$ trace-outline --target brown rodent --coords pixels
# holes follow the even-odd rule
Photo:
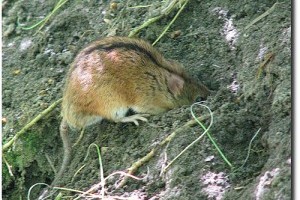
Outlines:
[[[63,119],[60,128],[60,132],[64,147],[64,154],[63,163],[52,184],[53,187],[61,177],[67,166],[71,156],[71,149],[67,131],[68,125],[77,129],[81,129],[102,119],[106,119],[118,122],[132,122],[138,125],[138,120],[147,121],[146,114],[157,114],[183,105],[192,103],[198,95],[205,98],[209,95],[209,90],[202,84],[193,79],[185,72],[183,67],[176,61],[166,59],[153,47],[148,43],[140,39],[136,39],[123,37],[109,37],[91,43],[77,55],[68,73],[65,88],[63,93],[62,112]],[[126,116],[129,110],[137,113],[130,116]]]
[[[94,42],[89,45],[78,54],[75,59],[68,74],[65,89],[63,94],[62,111],[62,116],[71,127],[82,128],[104,118],[110,120],[117,122],[133,122],[138,126],[138,120],[147,120],[140,114],[125,116],[131,110],[136,113],[151,114],[156,114],[184,105],[191,103],[199,96],[206,98],[210,91],[205,86],[188,76],[181,65],[175,61],[165,59],[157,50],[148,43],[140,39],[136,39],[124,37],[109,37]]]

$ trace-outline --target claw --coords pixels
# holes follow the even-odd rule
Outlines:
[[[149,114],[135,114],[133,115],[121,118],[120,121],[121,122],[133,122],[136,126],[140,126],[139,125],[138,119],[139,120],[147,122],[148,121],[147,118],[144,118],[150,116]]]

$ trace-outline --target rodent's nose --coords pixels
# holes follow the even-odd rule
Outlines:
[[[197,98],[196,96],[195,102],[199,102],[204,101],[208,98],[206,98],[199,96]]]

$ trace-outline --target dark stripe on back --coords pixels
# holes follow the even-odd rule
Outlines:
[[[97,50],[101,50],[110,51],[114,49],[118,49],[121,48],[136,51],[137,53],[141,53],[145,55],[147,57],[154,63],[159,66],[160,66],[159,62],[155,59],[151,53],[152,52],[150,52],[144,48],[138,45],[130,43],[118,42],[111,44],[105,44],[96,46],[85,51],[85,54],[89,54],[94,51]]]

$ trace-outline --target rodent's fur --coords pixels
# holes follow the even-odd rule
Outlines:
[[[209,94],[209,90],[205,86],[188,76],[181,65],[175,61],[165,59],[157,50],[148,43],[143,40],[123,37],[109,37],[94,42],[89,45],[80,52],[76,57],[67,76],[66,86],[64,91],[62,107],[62,117],[73,127],[78,128],[82,128],[103,118],[118,122],[122,120],[130,109],[137,113],[157,114],[183,105],[192,103],[197,96],[205,97]]]

